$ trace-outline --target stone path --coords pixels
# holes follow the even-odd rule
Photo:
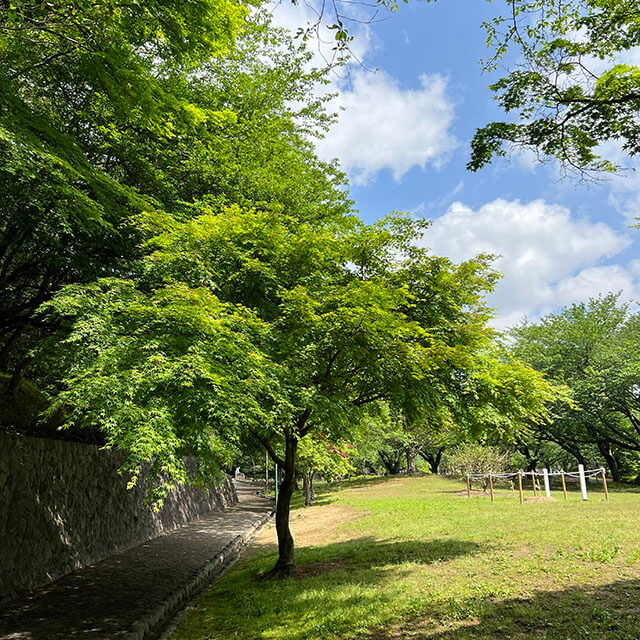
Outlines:
[[[67,640],[77,638],[92,640],[136,640],[153,637],[179,608],[235,558],[248,539],[268,520],[273,503],[257,496],[255,484],[237,482],[236,486],[239,500],[238,504],[224,511],[214,513],[181,528],[90,566],[75,571],[54,582],[0,608],[0,640]]]

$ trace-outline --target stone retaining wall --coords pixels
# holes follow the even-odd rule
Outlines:
[[[144,487],[139,486],[127,491],[126,479],[117,473],[121,458],[117,452],[101,451],[94,446],[61,441],[35,438],[0,432],[0,601],[10,599],[21,592],[43,585],[77,568],[90,564],[143,542],[238,501],[232,482],[227,478],[224,486],[205,493],[193,487],[179,487],[168,496],[162,509],[158,513],[145,503]]]

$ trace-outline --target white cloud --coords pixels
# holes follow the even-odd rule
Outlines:
[[[566,304],[605,292],[624,289],[626,298],[634,297],[638,288],[637,278],[640,273],[640,261],[630,263],[627,268],[620,265],[602,266],[602,261],[613,257],[628,247],[632,241],[630,235],[617,233],[606,224],[572,216],[567,208],[540,200],[525,203],[498,199],[481,207],[476,211],[461,203],[453,203],[444,215],[435,220],[424,241],[436,254],[448,256],[455,260],[467,259],[479,253],[501,254],[494,266],[505,275],[489,302],[498,308],[497,326],[506,326],[517,322],[525,315],[536,318]]]
[[[621,301],[639,300],[639,285],[635,271],[634,265],[630,265],[626,268],[620,265],[609,265],[605,266],[586,268],[580,271],[577,275],[563,280],[559,282],[556,289],[558,297],[565,304],[586,300],[591,297],[595,297],[602,293],[621,291]]]
[[[372,50],[383,46],[366,23],[373,15],[365,5],[350,4],[340,10],[361,22],[347,21],[346,25],[353,39],[349,45],[352,63],[330,75],[330,83],[321,93],[337,93],[337,97],[327,105],[328,110],[338,113],[338,121],[317,145],[319,155],[327,161],[337,158],[353,183],[360,185],[368,183],[380,170],[389,169],[396,180],[400,180],[413,166],[425,167],[429,164],[437,168],[446,162],[459,141],[449,132],[454,116],[454,106],[447,94],[447,80],[439,74],[420,76],[418,88],[403,89],[394,77],[380,70],[367,70],[367,57]],[[274,2],[271,6],[274,24],[294,33],[316,23],[324,5],[314,0],[296,3]],[[332,58],[335,32],[328,28],[335,20],[335,15],[327,9],[322,19],[318,38],[315,31],[309,41],[309,50],[313,52],[312,65],[322,67]]]
[[[318,145],[319,154],[326,159],[337,157],[355,184],[366,184],[381,169],[391,170],[395,180],[400,180],[408,170],[417,165],[423,168],[428,164],[438,167],[444,163],[458,143],[449,130],[454,116],[453,105],[446,94],[447,80],[439,75],[421,75],[419,89],[403,90],[393,77],[381,71],[374,73],[360,70],[352,73],[352,88],[341,90],[331,107],[341,109],[338,122]]]

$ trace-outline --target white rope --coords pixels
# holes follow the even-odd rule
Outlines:
[[[477,473],[463,474],[471,480],[488,479],[490,475],[492,479],[507,479],[519,476],[517,475],[536,477],[544,477],[544,472],[528,471],[523,471],[521,472],[491,473]],[[556,472],[548,472],[548,477],[557,477],[562,475],[577,479],[581,478],[579,472],[572,472],[558,471]],[[586,470],[584,472],[585,478],[594,477],[601,477],[603,471],[599,468]]]

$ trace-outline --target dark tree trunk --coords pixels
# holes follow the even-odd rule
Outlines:
[[[428,451],[426,452],[421,451],[420,454],[426,462],[427,461],[433,474],[437,474],[438,472],[442,457],[445,447],[442,447],[437,450],[435,454]]]
[[[391,475],[395,475],[399,473],[400,469],[400,464],[402,452],[400,449],[392,454],[388,455],[384,452],[380,451],[379,454],[380,458],[384,465],[387,471]]]
[[[9,395],[16,395],[24,376],[24,374],[31,362],[31,358],[26,358],[28,359],[23,360],[13,373],[10,379],[7,389]]]
[[[264,578],[289,576],[295,564],[294,541],[290,529],[290,508],[295,486],[295,466],[298,440],[294,435],[286,434],[286,446],[284,462],[284,476],[280,485],[276,513],[276,529],[278,540],[278,559],[273,569],[265,574]]]
[[[8,369],[9,357],[14,346],[17,342],[27,325],[21,325],[15,330],[7,340],[0,351],[0,371],[5,371]]]
[[[538,461],[538,456],[531,452],[528,446],[521,442],[515,446],[519,452],[525,457],[527,462],[526,467],[527,472],[535,471],[537,467]]]
[[[616,459],[607,442],[598,442],[597,445],[599,450],[603,456],[608,467],[611,473],[612,477],[615,482],[622,482],[622,478],[617,460]]]
[[[314,483],[315,471],[312,471],[310,474],[309,485],[310,483],[310,491],[311,501],[313,502],[315,499],[315,487]]]
[[[575,449],[571,453],[576,459],[578,464],[581,464],[586,467],[587,465],[585,457],[583,455],[579,449]]]

